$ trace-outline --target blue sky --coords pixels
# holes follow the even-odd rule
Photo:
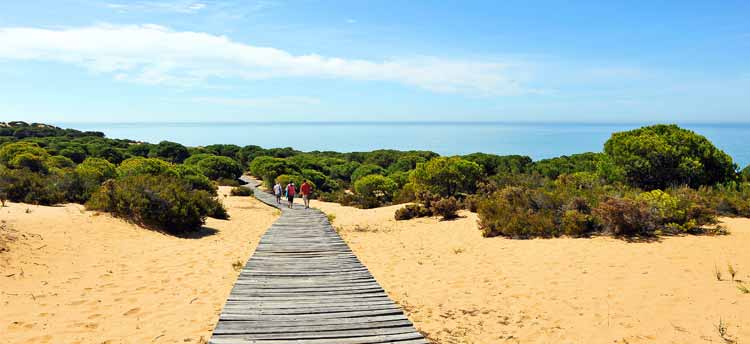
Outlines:
[[[0,120],[64,122],[117,121],[366,121],[370,120],[620,122],[750,122],[750,3],[745,1],[533,1],[274,1],[195,1],[189,0],[143,1],[3,1],[0,5]]]

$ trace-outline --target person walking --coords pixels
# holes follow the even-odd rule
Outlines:
[[[300,187],[300,191],[302,195],[303,200],[305,209],[309,209],[309,198],[311,191],[311,186],[307,181],[305,179]]]
[[[273,187],[273,191],[276,198],[277,204],[281,204],[282,190],[282,188],[279,182],[277,182]]]
[[[296,191],[295,186],[293,182],[289,182],[289,185],[288,183],[286,189],[288,204],[289,208],[293,208],[293,204],[294,198]]]

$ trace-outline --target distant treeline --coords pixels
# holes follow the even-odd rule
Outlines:
[[[215,144],[203,147],[187,147],[175,142],[150,143],[106,138],[101,132],[85,132],[36,123],[0,122],[0,196],[4,199],[43,204],[76,202],[148,225],[175,232],[196,229],[207,216],[226,218],[227,214],[215,198],[217,185],[238,185],[237,178],[245,171],[262,179],[265,184],[310,181],[317,198],[365,208],[408,202],[414,203],[397,211],[397,219],[436,215],[451,219],[461,207],[479,212],[481,229],[486,236],[501,235],[520,237],[571,235],[576,236],[603,233],[643,235],[700,231],[716,221],[717,214],[750,216],[750,167],[740,171],[729,156],[715,147],[704,137],[672,125],[659,125],[613,134],[601,151],[534,161],[527,156],[478,153],[444,158],[433,152],[385,150],[345,153],[326,151],[301,152],[290,148],[265,148],[254,145]],[[190,220],[184,223],[169,219],[184,213]]]

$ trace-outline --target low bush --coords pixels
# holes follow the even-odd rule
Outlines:
[[[240,181],[237,179],[219,178],[221,179],[215,180],[216,184],[223,186],[229,186],[236,187],[241,185]]]
[[[253,189],[245,187],[237,186],[238,187],[233,187],[230,192],[231,197],[232,196],[252,196],[255,194],[254,193]]]
[[[443,220],[447,220],[452,219],[458,217],[457,211],[459,210],[459,204],[457,200],[453,197],[443,198],[439,200],[432,203],[430,209],[433,215],[437,215],[441,216]]]
[[[201,160],[214,156],[214,155],[206,153],[197,153],[192,155],[183,161],[183,164],[190,165],[197,165]]]
[[[394,215],[395,220],[408,220],[413,218],[422,217],[432,216],[432,212],[424,206],[420,204],[409,204],[399,209],[398,208]]]
[[[365,208],[371,208],[380,206],[391,201],[398,187],[394,181],[387,177],[380,175],[374,174],[359,178],[355,183],[354,188],[356,193],[361,199],[361,206]]]
[[[72,160],[64,156],[56,155],[58,156],[51,156],[47,161],[48,166],[51,168],[71,168],[75,166],[75,162]]]
[[[680,188],[673,191],[676,196],[660,190],[656,190],[642,193],[636,197],[636,200],[641,201],[648,205],[652,213],[658,224],[658,231],[665,233],[673,234],[693,232],[699,232],[704,226],[718,223],[715,211],[704,206],[699,200],[699,196],[688,188]]]
[[[342,192],[337,193],[337,197],[336,202],[337,202],[344,206],[352,206],[356,205],[360,202],[359,201],[357,196],[349,192],[344,191],[340,191]]]
[[[15,169],[27,169],[33,172],[40,173],[46,173],[48,170],[47,160],[43,157],[29,153],[22,153],[15,156],[9,161],[8,166]]]
[[[361,165],[354,170],[351,175],[351,181],[354,182],[366,176],[373,175],[385,175],[386,171],[380,166],[373,164],[365,164]]]
[[[153,176],[149,175],[133,175],[114,180],[107,180],[85,205],[89,209],[109,212],[114,215],[145,226],[161,230],[173,234],[183,234],[200,229],[205,222],[207,216],[227,217],[225,208],[205,190],[193,190],[189,183],[174,176],[162,175]]]
[[[640,235],[645,236],[652,235],[658,227],[658,220],[654,215],[647,202],[623,198],[612,197],[603,201],[593,211],[601,220],[605,232],[620,236],[635,236]]]
[[[473,194],[468,196],[464,198],[461,205],[463,209],[465,209],[471,212],[477,212],[479,203],[481,201],[482,197],[483,196]]]
[[[239,163],[231,158],[223,156],[209,156],[198,161],[196,165],[209,179],[213,180],[226,179],[233,180],[239,178],[242,174],[243,170]]]
[[[559,236],[559,232],[555,222],[555,211],[549,207],[551,203],[547,195],[538,190],[521,187],[507,187],[487,198],[481,201],[478,206],[479,227],[484,237],[489,237],[501,235],[516,238],[544,237]]]
[[[740,173],[740,177],[741,181],[746,182],[750,182],[750,164],[742,169]]]
[[[740,183],[731,182],[711,187],[702,187],[697,190],[704,205],[712,209],[716,210],[719,214],[727,216],[733,216],[750,217],[750,183],[744,182]]]
[[[118,175],[123,177],[127,176],[144,175],[151,175],[153,176],[163,174],[170,170],[172,164],[163,160],[155,158],[150,158],[135,157],[124,160],[117,168]]]
[[[44,176],[27,169],[10,169],[0,166],[0,191],[9,201],[45,205],[54,205],[65,201],[65,193],[60,184],[60,181],[56,175]]]
[[[180,164],[171,167],[166,173],[166,174],[175,176],[189,183],[193,189],[200,190],[205,190],[215,197],[217,194],[217,189],[213,182],[209,178],[204,175],[198,167],[192,165]]]

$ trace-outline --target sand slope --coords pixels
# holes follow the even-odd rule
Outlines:
[[[277,217],[278,212],[249,197],[224,197],[229,189],[221,187],[220,194],[232,218],[228,221],[208,219],[206,226],[218,232],[193,239],[182,239],[143,229],[106,215],[87,212],[79,205],[44,207],[14,204],[0,210],[0,220],[4,220],[23,236],[6,252],[0,253],[0,343],[198,343],[209,338],[224,302],[238,274],[231,264],[238,261],[244,264],[265,230]]]
[[[482,238],[476,226],[476,214],[464,212],[461,219],[441,222],[433,218],[394,222],[393,213],[398,206],[367,210],[362,210],[329,203],[313,202],[313,206],[335,215],[334,225],[356,253],[390,295],[403,306],[418,329],[438,343],[723,343],[715,327],[721,319],[726,322],[728,334],[742,342],[750,341],[750,295],[741,293],[729,279],[727,264],[731,262],[739,272],[737,278],[750,282],[750,219],[725,219],[733,234],[719,237],[693,236],[663,238],[660,242],[630,243],[612,238],[513,240],[501,238]],[[725,281],[717,281],[714,275],[715,264],[723,271]]]

